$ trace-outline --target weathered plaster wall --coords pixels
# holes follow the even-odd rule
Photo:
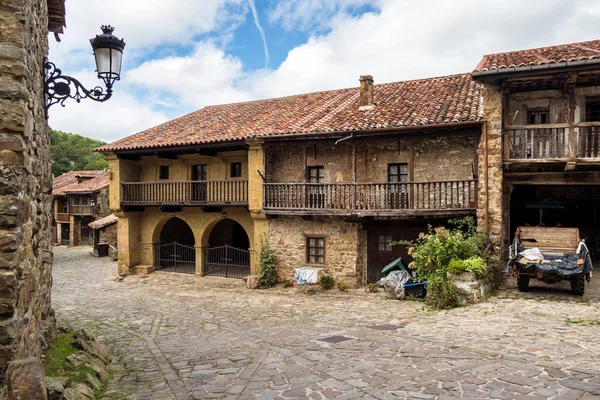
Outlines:
[[[332,275],[338,280],[342,280],[352,285],[362,284],[362,278],[366,272],[366,249],[362,249],[366,244],[366,238],[359,223],[347,222],[335,217],[316,217],[311,220],[304,220],[299,217],[280,217],[269,221],[269,239],[279,262],[279,273],[282,278],[292,278],[294,274],[293,269],[299,267],[305,267],[324,268],[324,273]],[[307,264],[306,238],[313,235],[319,235],[325,237],[325,264]]]
[[[267,182],[295,183],[304,181],[305,166],[324,166],[325,183],[352,183],[352,147],[347,142],[342,142],[335,146],[333,140],[306,147],[306,151],[301,144],[271,144],[267,149]],[[428,137],[414,140],[414,181],[469,179],[473,178],[476,143],[477,136],[464,134],[466,136]],[[388,164],[397,163],[410,163],[410,141],[401,139],[388,139],[374,138],[369,141],[356,141],[356,182],[388,182]],[[306,153],[306,162],[303,160]]]
[[[39,357],[54,333],[54,318],[50,303],[52,255],[51,250],[51,169],[48,127],[44,117],[43,100],[43,80],[42,61],[47,52],[47,0],[4,0],[0,9],[0,133],[0,371],[10,360],[30,356]]]

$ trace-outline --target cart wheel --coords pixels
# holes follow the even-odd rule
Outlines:
[[[519,274],[517,278],[518,287],[519,291],[524,292],[528,291],[529,289],[530,277],[529,275]]]
[[[585,285],[585,279],[584,274],[580,274],[575,276],[571,277],[570,281],[571,285],[571,292],[573,295],[582,296],[584,295]]]

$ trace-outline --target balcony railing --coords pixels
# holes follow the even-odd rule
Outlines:
[[[70,221],[70,217],[68,213],[57,213],[55,218],[56,222],[61,223],[69,223]]]
[[[573,125],[565,124],[510,126],[505,129],[505,157],[511,160],[563,160],[576,159],[583,161],[600,158],[600,123],[578,123]]]
[[[187,181],[165,182],[129,182],[121,184],[121,205],[149,206],[166,205],[212,205],[216,206],[233,205],[248,205],[248,180],[228,180],[226,181]]]
[[[322,211],[336,213],[361,213],[365,214],[383,212],[421,212],[425,214],[434,211],[456,211],[475,210],[477,202],[477,180],[456,180],[452,181],[443,181],[392,183],[319,184],[299,183],[264,183],[264,209],[274,211],[280,210],[295,211]]]
[[[72,215],[78,215],[91,216],[95,215],[95,211],[96,207],[91,205],[77,205],[71,204],[69,208],[69,214]]]

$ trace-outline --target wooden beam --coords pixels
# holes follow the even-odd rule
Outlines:
[[[568,100],[568,120],[567,122],[571,125],[569,129],[569,138],[568,157],[577,157],[577,142],[576,138],[575,129],[572,125],[574,122],[576,102],[575,95],[575,90],[576,74],[569,74],[568,82],[567,87],[569,99]]]
[[[600,185],[600,172],[541,172],[519,173],[504,173],[504,179],[511,184],[524,184],[547,185]]]
[[[118,154],[117,152],[117,157],[118,159],[135,161],[139,161],[141,160],[141,156],[140,155],[126,154]]]
[[[204,156],[216,157],[218,152],[216,149],[212,149],[200,148],[195,151],[199,154],[199,155]]]
[[[155,152],[155,154],[158,158],[163,159],[167,159],[174,160],[178,159],[178,155],[177,153],[165,152]]]

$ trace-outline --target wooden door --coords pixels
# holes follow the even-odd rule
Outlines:
[[[379,227],[367,227],[367,283],[375,283],[382,277],[381,270],[387,265],[399,257],[402,257],[403,264],[408,267],[408,265],[413,259],[409,256],[407,247],[399,245],[392,245],[391,242],[402,240],[412,240],[419,236],[417,235],[424,230],[422,227],[412,227],[400,226],[396,227],[390,226],[383,226]]]
[[[401,164],[398,163],[394,164],[388,164],[388,177],[389,189],[388,193],[389,198],[388,205],[388,209],[404,209],[408,208],[408,187],[406,183],[408,182],[408,164],[404,163]]]
[[[312,167],[308,167],[307,171],[308,181],[306,198],[307,204],[307,208],[316,209],[325,209],[325,193],[324,188],[322,185],[324,182],[324,166],[314,166]]]
[[[192,165],[192,181],[199,181],[192,184],[192,200],[194,201],[203,202],[207,201],[207,182],[206,184],[207,177],[206,164],[201,164],[199,165]]]

